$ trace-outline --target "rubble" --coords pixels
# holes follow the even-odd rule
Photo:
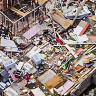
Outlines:
[[[27,0],[23,0],[16,2],[8,2],[3,0],[2,10],[0,10],[0,96],[5,96],[43,96],[80,96],[86,88],[92,84],[96,85],[95,81],[96,67],[96,44],[95,46],[96,41],[95,37],[96,37],[95,29],[96,17],[96,12],[95,6],[96,2],[93,0],[42,0],[31,0],[33,1]],[[96,89],[90,91],[88,95],[94,96]],[[8,3],[6,6],[5,2]],[[82,94],[85,96],[87,95]]]

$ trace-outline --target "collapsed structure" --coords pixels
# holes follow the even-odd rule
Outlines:
[[[0,11],[0,94],[7,96],[45,96],[80,96],[86,88],[92,84],[96,85],[95,78],[96,80],[96,44],[95,46],[96,41],[95,22],[96,21],[95,14],[96,16],[95,9],[95,0],[71,0],[73,1],[67,0],[27,0],[2,0],[2,8]]]

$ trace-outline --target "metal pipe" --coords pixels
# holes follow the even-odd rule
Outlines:
[[[4,22],[2,22],[4,26],[5,21],[5,17],[3,18]]]
[[[23,29],[24,27],[23,17],[22,19]]]
[[[8,22],[8,30],[9,28],[9,20]]]
[[[18,10],[21,10],[27,7],[25,6],[20,9]]]
[[[32,16],[33,18],[32,12],[31,14],[31,22],[32,20]],[[31,23],[31,28],[33,26]],[[32,23],[33,23],[34,22],[32,22]]]
[[[84,0],[83,4],[81,6],[78,10],[73,20],[71,25],[73,25],[77,17],[81,11],[86,2],[86,0]]]
[[[29,27],[29,19],[27,15],[27,24],[28,22],[27,26]]]
[[[7,1],[7,9],[8,7],[8,0]]]
[[[3,18],[4,18],[2,13],[2,24],[3,22]]]
[[[6,16],[4,20],[5,20],[5,27],[6,25]]]
[[[14,29],[14,35],[18,35],[15,33],[15,24],[13,25]]]
[[[36,22],[35,10],[34,11],[34,15],[35,21]],[[34,4],[34,10],[35,9],[35,5]]]
[[[12,28],[13,24],[14,23],[10,22],[11,24],[11,31],[12,33]]]
[[[26,27],[26,23],[27,19],[26,21],[27,15],[25,18],[24,16],[24,21],[25,25],[24,23],[25,26],[23,27]],[[27,21],[27,23],[28,23],[28,22]]]

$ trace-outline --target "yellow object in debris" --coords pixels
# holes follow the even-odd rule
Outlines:
[[[63,15],[64,15],[62,11],[55,7],[55,9]]]
[[[33,79],[35,77],[32,75],[31,74],[30,79]]]
[[[44,59],[46,58],[46,55],[45,54],[41,54]]]
[[[12,50],[12,47],[10,47],[10,50]]]
[[[96,91],[96,87],[95,86],[94,91]]]
[[[84,47],[88,47],[88,44],[85,44]]]
[[[70,39],[70,37],[67,37],[67,39]]]
[[[20,4],[18,1],[17,4]]]

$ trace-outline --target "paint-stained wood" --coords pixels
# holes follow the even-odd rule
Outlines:
[[[55,87],[57,85],[63,81],[63,79],[59,76],[58,75],[54,76],[54,77],[43,84],[46,88],[50,90],[50,89]]]

